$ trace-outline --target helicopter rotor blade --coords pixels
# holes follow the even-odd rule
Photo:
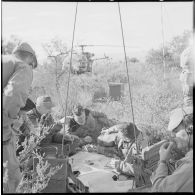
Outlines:
[[[93,45],[87,44],[89,45],[85,44],[86,45],[82,44],[84,45],[78,45],[75,47],[97,47],[95,46],[100,47],[122,47],[124,46],[118,45]],[[135,46],[126,46],[124,47],[133,48],[139,48],[141,47]]]

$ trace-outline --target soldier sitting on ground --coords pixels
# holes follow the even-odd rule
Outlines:
[[[180,151],[185,153],[185,157],[182,158],[175,163],[175,171],[170,175],[168,175],[168,171],[167,162],[169,160],[171,151],[174,145],[173,142],[166,143],[161,147],[159,152],[160,156],[160,161],[158,167],[155,172],[151,178],[153,185],[153,192],[193,192],[193,76],[194,70],[193,72],[194,62],[194,47],[190,46],[182,52],[180,60],[180,65],[182,68],[182,72],[180,76],[180,79],[182,83],[183,95],[184,100],[184,104],[182,108],[178,108],[172,111],[170,118],[170,121],[168,127],[168,131],[171,131],[176,138],[176,143],[177,147]]]
[[[168,175],[168,169],[167,162],[170,158],[171,151],[174,146],[174,142],[168,142],[162,145],[159,152],[160,158],[159,164],[156,170],[152,175],[151,180],[153,185],[152,190],[154,192],[193,192],[193,110],[192,106],[188,107],[178,108],[172,111],[170,118],[170,121],[168,127],[168,131],[171,131],[175,137],[176,145],[178,149],[185,153],[185,157],[178,160],[175,164],[175,171],[170,175]]]
[[[38,131],[38,126],[39,127],[43,125],[45,127],[50,127],[54,122],[54,121],[51,115],[51,110],[54,105],[53,104],[51,101],[51,98],[47,96],[41,96],[37,98],[36,105],[30,110],[26,113],[26,116],[24,121],[20,128],[21,133],[23,134],[23,138],[25,137],[29,138],[32,133],[36,133],[35,134],[38,132],[34,132],[34,129],[37,129],[36,131]],[[47,136],[43,142],[47,142],[45,141],[51,136]]]
[[[52,143],[56,143],[60,144],[62,143],[62,136],[60,136],[61,139],[55,139],[60,133],[61,129],[63,129],[63,126],[59,121],[55,122],[51,114],[52,109],[54,106],[53,101],[52,103],[51,97],[44,95],[46,96],[41,96],[37,98],[36,105],[36,107],[26,113],[27,117],[26,120],[21,127],[21,129],[29,129],[28,125],[29,121],[35,129],[39,131],[43,129],[43,127],[49,128],[49,132],[45,137],[40,143],[39,146],[42,147]],[[78,137],[77,136],[69,135],[65,135],[64,144],[69,144],[74,139],[73,143],[74,147],[71,147],[71,149],[70,153],[75,153],[75,148],[79,146],[80,141]],[[25,133],[25,135],[23,134],[25,137],[29,138],[32,133],[36,134],[36,132],[33,132],[31,128],[29,134]],[[43,133],[45,132],[41,132],[41,134]],[[27,131],[22,131],[25,132]]]
[[[97,137],[99,136],[102,129],[104,127],[108,128],[108,127],[112,126],[117,123],[116,122],[107,118],[107,116],[103,113],[95,111],[90,110],[86,108],[84,108],[80,105],[76,105],[78,106],[75,106],[72,112],[72,115],[69,122],[69,132],[74,135],[76,135],[81,138],[83,138],[87,136],[91,136],[92,140],[92,142],[96,143],[97,141]]]

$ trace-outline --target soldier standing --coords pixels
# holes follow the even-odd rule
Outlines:
[[[21,178],[21,174],[20,172],[18,159],[16,157],[16,145],[15,136],[12,127],[11,127],[15,120],[17,120],[19,111],[21,107],[24,107],[27,99],[32,82],[33,78],[33,69],[37,67],[37,61],[36,56],[34,51],[28,43],[23,42],[18,46],[13,51],[12,55],[2,55],[3,77],[3,163],[7,162],[8,176],[7,181],[4,185],[4,193],[12,193],[16,192],[16,189],[19,183]]]

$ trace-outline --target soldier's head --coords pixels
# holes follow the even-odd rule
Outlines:
[[[141,132],[142,131],[138,130],[137,126],[134,124],[130,122],[131,123],[127,123],[121,124],[122,125],[118,128],[120,128],[120,130],[122,137],[123,137],[127,140],[131,141],[135,139],[135,133],[136,135],[137,138],[138,136]],[[135,132],[134,131],[135,128]]]
[[[37,58],[35,52],[29,44],[25,42],[24,42],[20,44],[13,50],[13,54],[18,58],[25,62],[31,66],[32,66],[33,69],[36,68],[38,63],[37,62]]]
[[[129,150],[129,146],[134,142],[135,142],[135,135],[136,133],[136,138],[138,138],[138,137],[141,133],[136,126],[136,125],[130,122],[131,123],[125,123],[117,125],[116,124],[116,129],[118,129],[118,133],[119,131],[117,138],[118,136],[119,141],[118,145],[118,149],[121,149],[122,152],[125,157],[127,155]],[[133,153],[138,151],[134,150]],[[135,128],[135,132],[134,134],[134,130]]]
[[[52,103],[51,97],[47,96],[39,96],[36,101],[36,108],[41,115],[50,113],[52,109],[54,106],[53,101]]]
[[[80,125],[84,125],[86,121],[85,109],[79,104],[77,105],[73,108],[73,109],[72,113],[75,121]]]
[[[171,112],[170,119],[168,127],[168,131],[172,132],[173,135],[177,138],[178,142],[178,148],[182,149],[183,148],[192,148],[193,146],[193,107],[181,107],[183,108],[179,108],[175,109]]]

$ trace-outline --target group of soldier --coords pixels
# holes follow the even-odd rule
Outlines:
[[[41,141],[40,146],[46,143],[61,143],[64,138],[64,144],[72,143],[73,147],[69,154],[73,154],[85,144],[90,143],[97,143],[98,136],[109,137],[113,132],[117,135],[115,140],[118,148],[121,152],[125,160],[117,160],[113,159],[111,164],[116,170],[129,175],[134,175],[133,167],[128,159],[129,155],[137,154],[137,143],[139,147],[144,140],[146,135],[132,123],[127,123],[117,124],[118,122],[114,120],[108,119],[104,113],[93,111],[78,105],[73,108],[72,114],[69,118],[67,127],[68,131],[64,132],[64,118],[55,122],[51,114],[53,106],[55,106],[50,96],[45,95],[37,98],[36,103],[29,99],[29,92],[33,79],[33,70],[38,66],[36,55],[31,46],[27,43],[23,42],[14,49],[12,55],[2,55],[3,85],[3,163],[7,162],[8,174],[8,180],[4,185],[4,192],[9,193],[16,192],[16,189],[21,179],[20,163],[17,157],[24,148],[22,144],[24,140],[29,138],[32,132],[28,125],[29,121],[35,128],[40,125],[47,127],[52,127],[48,135]],[[157,169],[151,176],[152,190],[156,192],[189,192],[193,191],[193,106],[192,98],[193,84],[193,67],[194,63],[193,48],[188,48],[181,54],[181,64],[182,70],[181,77],[184,99],[183,106],[172,111],[170,117],[168,129],[176,139],[178,149],[185,150],[185,156],[176,162],[174,171],[170,176],[168,172],[167,162],[170,158],[170,154],[174,144],[173,142],[167,142],[161,146],[159,153],[160,159]],[[19,148],[16,149],[16,134],[18,137]],[[135,143],[135,138],[137,138],[138,142]]]

